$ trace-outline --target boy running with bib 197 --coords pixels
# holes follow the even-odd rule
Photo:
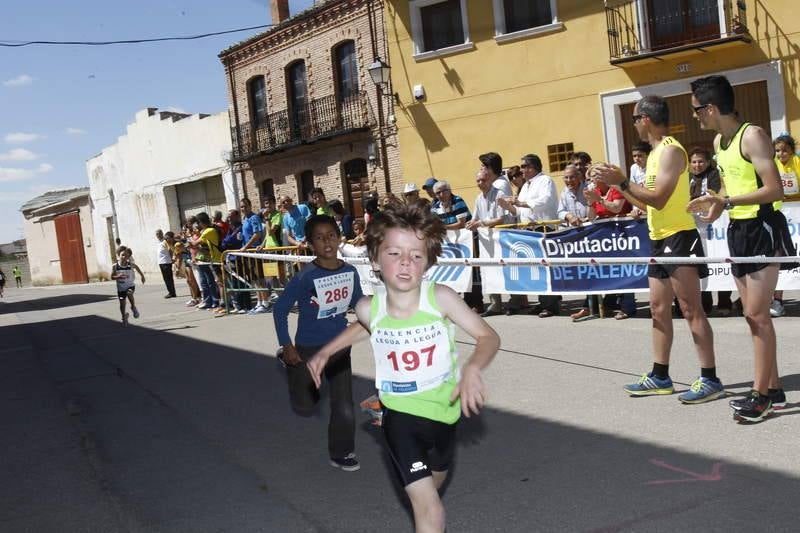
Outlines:
[[[499,348],[499,337],[487,323],[471,310],[457,293],[448,287],[425,280],[423,276],[440,254],[445,231],[438,217],[414,205],[392,207],[376,214],[367,227],[366,240],[369,259],[385,285],[376,287],[375,296],[362,298],[356,305],[357,322],[323,348],[307,363],[316,385],[331,355],[369,334],[374,354],[376,369],[376,384],[384,410],[382,426],[391,458],[412,505],[417,532],[440,532],[445,530],[445,512],[438,492],[446,478],[455,451],[455,428],[460,415],[477,414],[485,402],[486,392],[480,373],[491,361]],[[460,327],[476,340],[474,353],[458,372],[454,324]]]

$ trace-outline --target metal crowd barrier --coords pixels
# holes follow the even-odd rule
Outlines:
[[[226,313],[230,311],[230,294],[233,298],[238,293],[281,292],[293,275],[298,272],[302,262],[293,258],[307,256],[310,252],[305,246],[285,246],[242,250],[223,251],[222,271],[223,299],[225,303]],[[280,259],[276,260],[263,257],[264,253]]]

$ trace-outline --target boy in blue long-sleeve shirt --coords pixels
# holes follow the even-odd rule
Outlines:
[[[272,310],[279,343],[283,349],[282,359],[288,368],[290,399],[293,409],[302,416],[310,416],[319,399],[319,393],[304,362],[313,356],[319,349],[345,330],[348,324],[346,313],[363,297],[358,274],[354,267],[338,259],[337,254],[340,237],[340,231],[334,219],[325,215],[314,215],[306,223],[306,236],[316,258],[291,279]],[[349,346],[332,357],[332,362],[324,369],[330,392],[331,413],[328,429],[328,447],[332,466],[348,471],[354,471],[360,468],[354,452],[355,428],[350,351]],[[300,306],[295,343],[292,343],[288,328],[288,313],[296,303]]]

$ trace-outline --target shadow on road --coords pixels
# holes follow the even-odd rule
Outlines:
[[[81,305],[111,300],[117,298],[112,295],[84,294],[70,294],[11,302],[5,302],[0,305],[0,313],[20,313],[34,311],[40,311]]]
[[[12,327],[30,340],[82,427],[107,488],[136,523],[162,531],[274,531],[389,532],[412,530],[407,506],[382,447],[381,433],[358,418],[357,449],[363,469],[351,474],[328,467],[326,441],[327,405],[309,420],[291,414],[284,373],[272,356],[222,346],[219,334],[208,342],[118,323],[92,315],[78,318]],[[796,496],[800,491],[798,479],[770,471],[615,436],[613,426],[606,433],[488,408],[480,416],[461,421],[455,471],[445,497],[450,532],[596,531],[688,531],[699,526],[714,531],[763,530],[789,531],[797,528]],[[671,432],[674,420],[654,420],[651,427],[642,427],[643,436],[652,438],[654,432]],[[374,392],[371,380],[354,379],[355,402]],[[559,408],[558,398],[542,398],[538,408],[551,414]],[[20,480],[8,479],[4,490],[13,492]],[[697,439],[716,438],[710,433]]]

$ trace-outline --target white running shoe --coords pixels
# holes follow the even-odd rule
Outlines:
[[[770,315],[774,318],[781,317],[785,315],[785,310],[784,306],[781,301],[774,299],[770,306]]]

